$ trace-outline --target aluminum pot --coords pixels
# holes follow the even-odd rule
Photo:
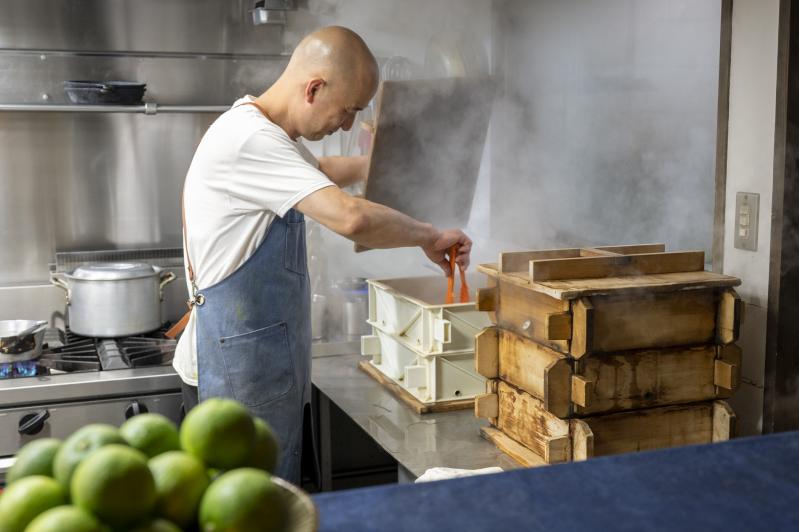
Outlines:
[[[68,307],[68,321],[71,331],[78,335],[105,338],[135,335],[152,331],[161,326],[161,302],[163,298],[163,288],[176,278],[175,274],[151,265],[142,263],[97,263],[79,267],[71,273],[52,273],[50,282],[66,291],[66,300]]]
[[[0,320],[0,364],[22,362],[36,359],[41,356],[44,337],[48,323],[44,321],[16,320]]]

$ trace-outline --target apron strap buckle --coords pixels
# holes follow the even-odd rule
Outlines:
[[[201,306],[205,303],[205,299],[204,295],[200,294],[197,294],[193,296],[187,301],[187,305],[191,308],[195,306]]]
[[[191,298],[187,302],[189,309],[195,306],[201,306],[205,303],[205,299],[204,295],[200,293],[198,288],[196,284],[192,283],[192,294]]]

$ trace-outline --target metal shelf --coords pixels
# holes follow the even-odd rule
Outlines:
[[[151,102],[140,105],[92,105],[70,104],[0,104],[0,112],[79,112],[102,113],[135,113],[151,115],[162,113],[222,113],[228,110],[230,106],[188,105],[161,105]]]

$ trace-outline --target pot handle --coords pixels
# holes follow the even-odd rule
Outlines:
[[[163,302],[164,295],[163,297],[163,291],[164,287],[176,279],[176,275],[170,271],[160,271],[159,275],[161,279],[159,286],[160,298]]]
[[[64,274],[60,272],[51,273],[50,280],[51,284],[59,288],[63,289],[66,293],[66,302],[68,306],[71,301],[71,290],[68,284],[64,279]]]

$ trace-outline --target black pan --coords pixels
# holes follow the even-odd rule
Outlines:
[[[64,88],[68,98],[74,104],[107,104],[130,105],[140,104],[147,84],[137,82],[119,81],[64,81]]]

